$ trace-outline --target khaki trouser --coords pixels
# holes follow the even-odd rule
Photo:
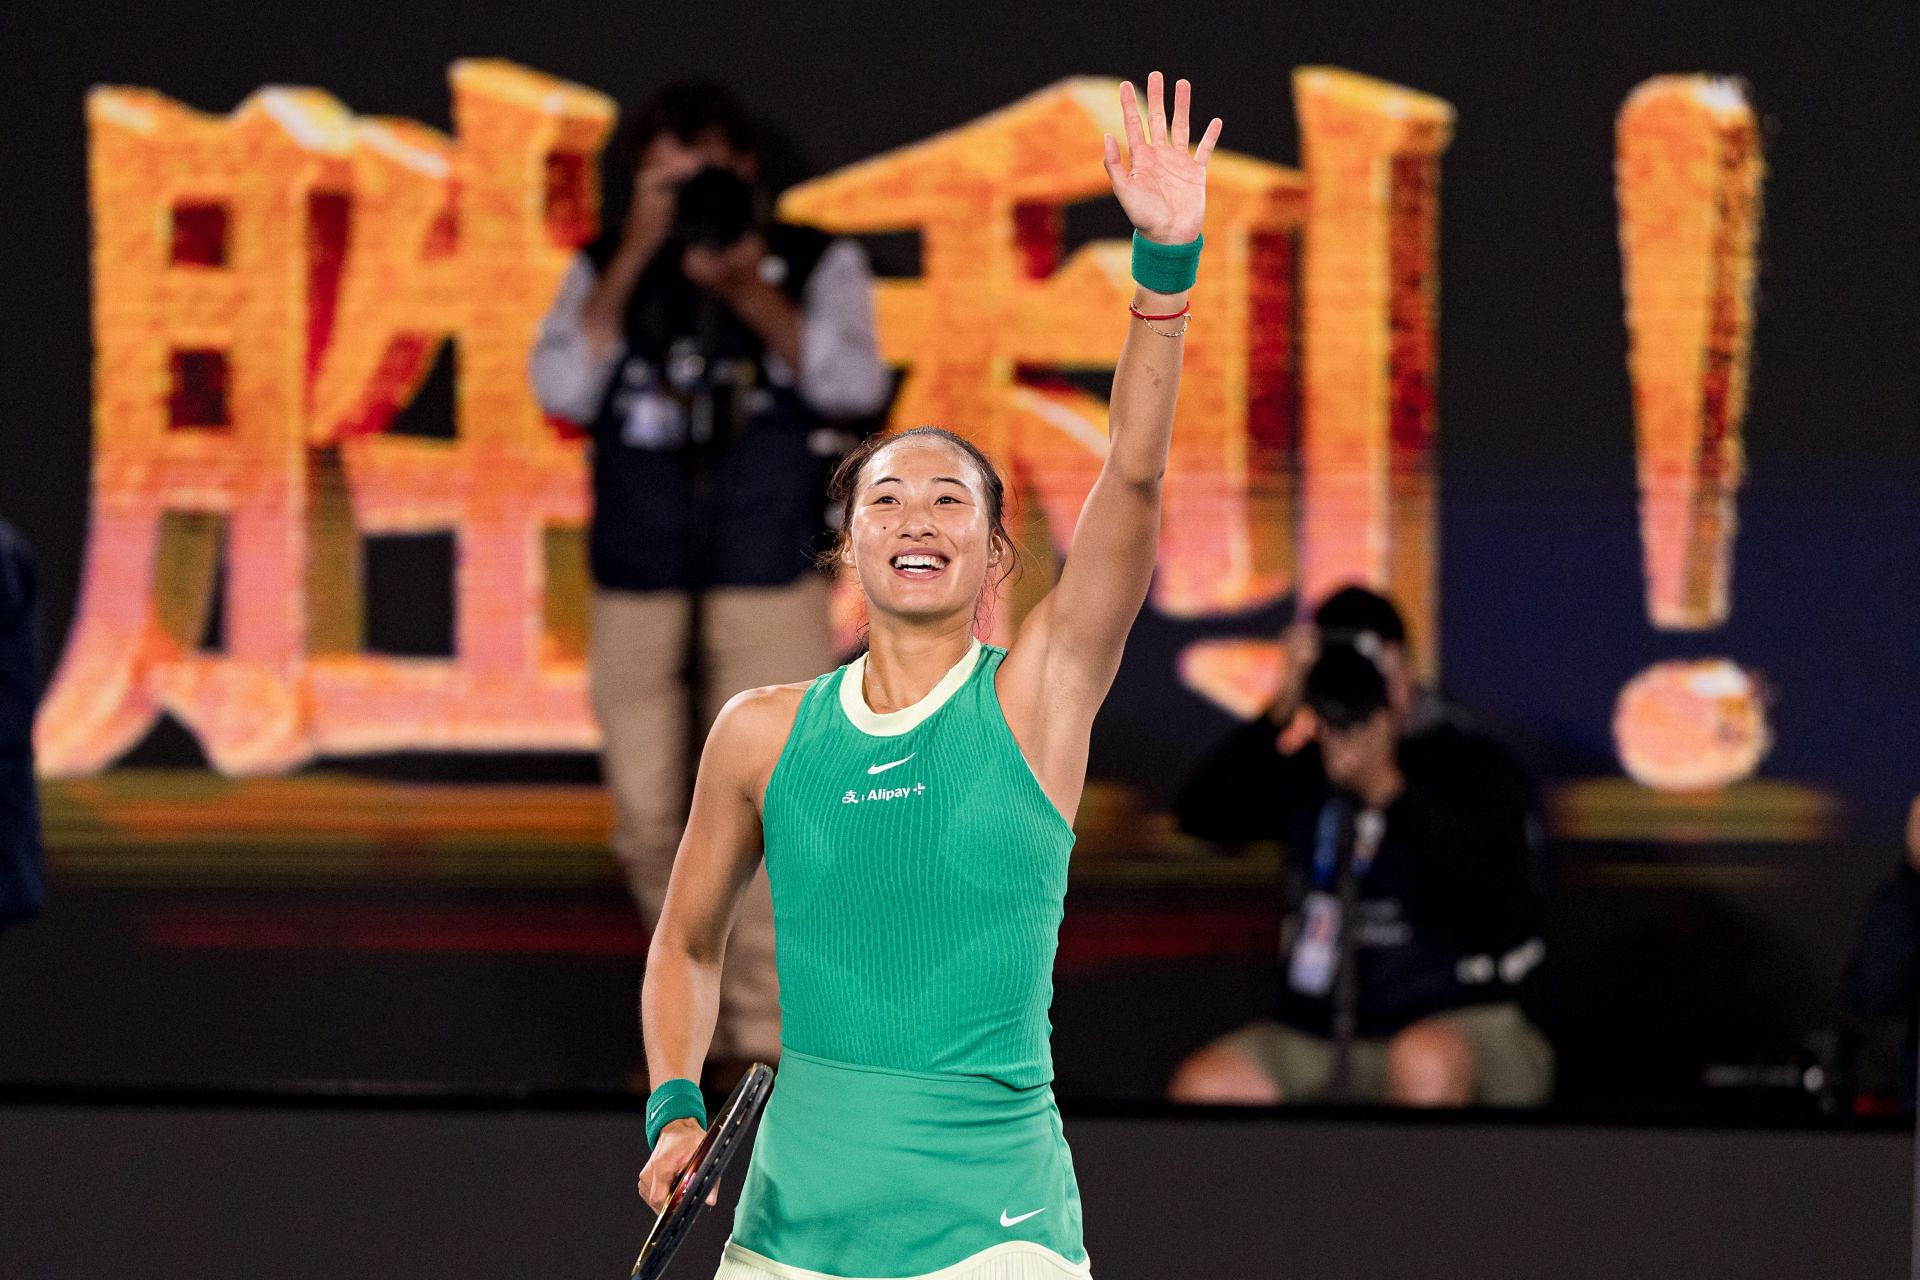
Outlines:
[[[590,619],[589,664],[591,702],[603,733],[602,770],[616,810],[612,845],[648,929],[656,927],[686,817],[690,783],[686,728],[693,694],[684,675],[693,605],[681,590],[639,593],[600,589],[593,594]],[[725,702],[743,689],[811,679],[834,665],[827,610],[828,582],[812,572],[790,586],[713,588],[701,597],[702,682],[697,709],[702,737]],[[738,909],[725,953],[720,1011],[710,1056],[778,1059],[779,1013],[772,910],[765,868],[761,867]]]
[[[1474,1104],[1483,1106],[1528,1107],[1545,1104],[1553,1089],[1554,1053],[1548,1041],[1514,1003],[1468,1006],[1431,1016],[1461,1032],[1472,1048],[1475,1070]],[[1287,1102],[1325,1101],[1335,1069],[1337,1052],[1334,1042],[1264,1019],[1246,1025],[1216,1041],[1254,1062],[1275,1082]],[[1385,1102],[1388,1092],[1388,1038],[1360,1038],[1352,1042],[1350,1088],[1352,1101]]]

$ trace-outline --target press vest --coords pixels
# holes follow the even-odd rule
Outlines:
[[[602,587],[633,591],[786,584],[809,570],[825,529],[825,479],[834,459],[815,453],[808,438],[825,423],[791,387],[774,386],[767,374],[765,344],[744,322],[685,278],[676,252],[663,251],[638,280],[625,320],[626,356],[616,368],[591,429],[593,509],[588,553],[594,581]],[[765,230],[771,260],[779,264],[781,288],[796,305],[831,239],[814,229],[777,224]],[[609,236],[585,251],[597,270],[604,272],[616,241]]]

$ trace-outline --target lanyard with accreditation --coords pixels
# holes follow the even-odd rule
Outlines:
[[[1353,816],[1349,805],[1330,796],[1319,813],[1312,870],[1312,885],[1302,905],[1301,921],[1289,964],[1289,985],[1301,995],[1324,999],[1331,991],[1338,973],[1351,969],[1350,947],[1343,946],[1343,923],[1351,915],[1357,886],[1377,854],[1385,826],[1384,815],[1370,808]],[[1341,874],[1343,836],[1351,831],[1351,849],[1346,876]]]

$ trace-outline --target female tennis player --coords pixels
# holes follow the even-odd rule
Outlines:
[[[705,1115],[695,1080],[715,1024],[720,964],[731,912],[763,852],[772,883],[783,1022],[781,1070],[753,1152],[720,1279],[939,1276],[941,1280],[1015,1280],[1089,1276],[1075,1177],[1049,1085],[1051,975],[1093,719],[1115,677],[1128,631],[1148,591],[1203,220],[1207,164],[1222,127],[1217,118],[1189,150],[1189,83],[1176,83],[1170,120],[1160,73],[1148,77],[1144,121],[1132,85],[1120,87],[1128,155],[1107,135],[1103,155],[1116,197],[1135,228],[1132,317],[1112,381],[1108,455],[1084,505],[1060,579],[1003,651],[973,638],[985,597],[1010,567],[1014,548],[1003,525],[1003,482],[985,456],[955,434],[924,427],[874,439],[846,459],[834,483],[844,516],[835,558],[857,574],[869,615],[868,652],[813,682],[743,692],[720,713],[702,754],[691,811],[647,964],[641,1012],[654,1091],[647,1112],[652,1155],[640,1177],[640,1195],[658,1210],[701,1138]]]

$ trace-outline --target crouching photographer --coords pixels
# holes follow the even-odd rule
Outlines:
[[[591,438],[590,568],[594,583],[588,661],[592,704],[604,736],[603,770],[615,807],[614,847],[649,929],[659,917],[688,801],[690,752],[726,700],[743,689],[809,679],[835,664],[828,617],[828,583],[813,567],[825,527],[826,481],[841,452],[884,406],[891,384],[876,348],[870,267],[859,244],[770,219],[752,124],[740,105],[718,85],[691,83],[667,87],[635,118],[631,205],[612,231],[576,256],[544,321],[530,362],[534,392],[547,413],[585,428]],[[778,1012],[770,899],[763,871],[743,900],[729,941],[714,1059],[778,1058]]]
[[[1172,1100],[1203,1103],[1368,1102],[1434,1106],[1540,1104],[1552,1090],[1552,1050],[1520,1005],[1545,956],[1532,877],[1536,825],[1530,783],[1510,752],[1412,680],[1401,617],[1385,597],[1351,586],[1330,597],[1309,624],[1289,630],[1286,685],[1266,715],[1236,731],[1190,779],[1179,802],[1180,825],[1194,835],[1225,842],[1280,838],[1287,847],[1288,916],[1281,951],[1280,993],[1273,1017],[1240,1028],[1194,1052],[1178,1066],[1168,1090]]]

